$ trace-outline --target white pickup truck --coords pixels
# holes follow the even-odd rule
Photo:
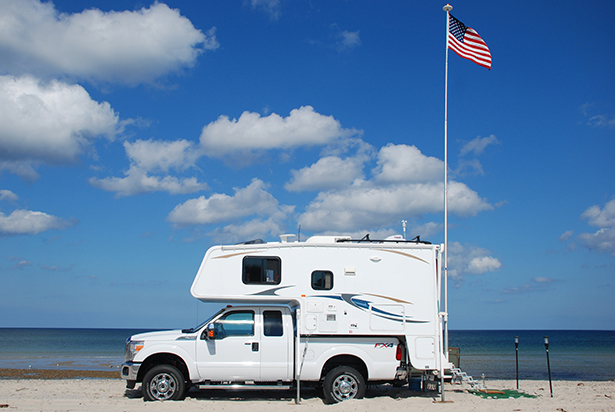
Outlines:
[[[194,386],[200,389],[223,388],[268,389],[289,389],[305,383],[322,386],[326,403],[333,403],[364,396],[367,383],[402,383],[407,381],[409,369],[404,336],[302,336],[297,340],[297,308],[282,305],[246,306],[226,307],[195,329],[143,333],[132,336],[126,342],[125,362],[121,368],[121,376],[126,379],[128,388],[134,388],[137,382],[141,382],[144,400],[178,400],[183,398],[190,387]]]

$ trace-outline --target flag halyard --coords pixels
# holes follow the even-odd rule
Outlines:
[[[472,61],[479,65],[491,69],[491,54],[485,42],[475,30],[466,26],[450,14],[449,15],[448,48],[452,50],[461,57]]]

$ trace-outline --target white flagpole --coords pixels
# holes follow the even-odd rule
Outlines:
[[[445,104],[444,137],[444,226],[444,301],[442,318],[444,333],[444,358],[448,360],[448,272],[448,152],[447,148],[448,142],[447,130],[448,100],[448,67],[449,25],[449,13],[453,8],[449,3],[442,8],[446,13],[446,47],[445,80]],[[442,401],[444,401],[444,397],[443,376],[441,385]]]

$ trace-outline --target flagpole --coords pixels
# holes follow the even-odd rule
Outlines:
[[[440,378],[440,390],[441,398],[440,402],[445,402],[444,379],[444,370],[443,359],[448,360],[448,264],[448,165],[448,152],[447,147],[448,143],[447,130],[448,92],[448,50],[449,42],[448,38],[449,32],[449,13],[452,7],[449,3],[442,8],[447,13],[446,24],[446,43],[445,76],[445,98],[444,131],[444,266],[444,275],[443,300],[439,315],[441,323],[440,340],[439,366]]]
[[[448,350],[449,346],[448,335],[448,147],[448,69],[449,23],[449,13],[453,8],[449,3],[442,8],[446,13],[446,43],[445,76],[445,98],[444,143],[444,220],[444,241],[445,245],[444,252],[444,305],[443,309],[444,351],[445,357],[448,361]]]

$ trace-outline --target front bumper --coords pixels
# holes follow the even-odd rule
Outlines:
[[[122,364],[120,369],[122,378],[128,381],[136,381],[137,379],[139,369],[141,365],[141,363],[126,362]]]

